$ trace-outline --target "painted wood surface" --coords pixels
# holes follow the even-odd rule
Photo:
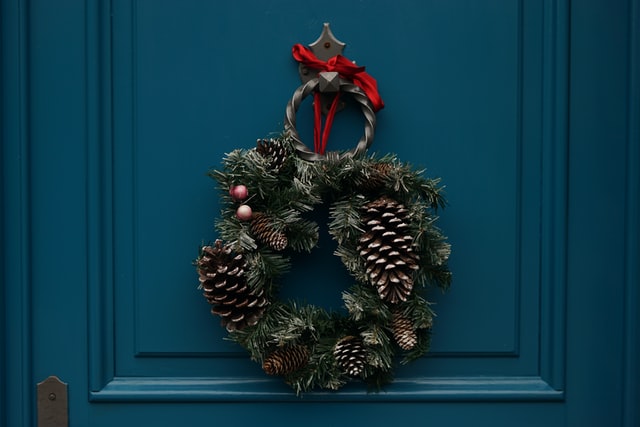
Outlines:
[[[325,2],[322,7],[302,2],[107,1],[61,2],[5,0],[2,4],[2,289],[0,426],[35,425],[35,384],[52,374],[69,384],[70,425],[195,425],[216,422],[250,426],[263,421],[309,425],[390,424],[399,416],[432,425],[634,425],[638,424],[638,246],[640,242],[640,119],[638,75],[638,2],[492,1]],[[205,175],[229,151],[281,130],[284,107],[299,83],[291,45],[313,42],[326,21],[347,46],[345,53],[377,79],[386,107],[379,113],[373,152],[392,152],[443,179],[449,202],[439,221],[452,243],[453,286],[447,294],[431,293],[437,314],[431,355],[398,370],[396,381],[380,393],[369,393],[356,383],[337,393],[310,393],[300,399],[277,379],[268,378],[239,348],[228,342],[198,291],[193,262],[200,244],[216,238],[213,225],[218,209],[216,188]],[[317,253],[297,260],[282,292],[337,309],[340,292],[350,284],[328,241]],[[356,109],[339,113],[329,144],[335,149],[352,147],[362,133],[362,119]],[[297,114],[302,138],[311,139],[311,106],[304,104]]]

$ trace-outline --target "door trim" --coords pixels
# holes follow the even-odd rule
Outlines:
[[[114,63],[113,48],[117,43],[130,43],[134,52],[136,3],[94,0],[89,2],[87,19],[88,39],[93,42],[87,55],[89,77],[87,124],[89,130],[88,165],[88,212],[89,229],[87,245],[89,280],[89,334],[90,400],[95,401],[163,401],[167,400],[208,401],[242,400],[253,401],[284,400],[287,396],[296,399],[289,389],[282,395],[279,391],[279,382],[262,376],[241,378],[227,377],[162,377],[150,378],[118,376],[115,367],[115,333],[114,222],[114,142],[120,138],[135,140],[135,95],[131,86],[135,84],[135,59],[130,58],[131,64]],[[540,227],[541,241],[539,313],[540,324],[539,371],[533,376],[496,377],[488,376],[445,378],[428,378],[396,379],[391,391],[373,395],[359,388],[357,392],[323,393],[309,393],[305,399],[332,400],[438,401],[473,400],[564,400],[566,286],[568,151],[568,66],[569,8],[567,0],[544,0],[538,23],[542,26],[542,90],[541,171],[542,181]],[[129,123],[114,130],[111,112],[124,110],[132,112],[123,116]],[[527,3],[523,0],[519,3],[520,51],[523,43],[523,9]],[[130,99],[113,98],[123,88],[131,92]],[[131,81],[113,81],[116,76],[130,76]],[[519,72],[523,71],[523,57],[519,56]],[[517,350],[504,357],[514,358],[519,355]],[[110,22],[111,15],[118,16],[118,21]],[[112,13],[111,8],[126,8]]]

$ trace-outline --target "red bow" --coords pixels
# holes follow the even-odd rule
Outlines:
[[[373,108],[376,112],[385,106],[378,92],[376,80],[372,76],[365,72],[365,66],[358,66],[342,55],[338,55],[331,58],[327,62],[318,59],[310,49],[300,44],[295,44],[292,49],[293,58],[310,68],[325,71],[333,71],[338,72],[340,76],[346,79],[352,80],[354,84],[360,87],[371,101]]]

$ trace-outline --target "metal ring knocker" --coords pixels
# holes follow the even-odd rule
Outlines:
[[[286,108],[284,123],[284,127],[294,142],[294,147],[300,157],[305,160],[312,161],[317,161],[335,157],[347,157],[356,156],[365,153],[373,141],[376,122],[376,116],[371,103],[367,96],[361,88],[354,84],[338,77],[339,85],[338,91],[350,93],[353,97],[360,105],[365,118],[364,133],[357,145],[354,149],[342,153],[334,152],[328,152],[325,154],[316,153],[310,150],[302,141],[296,129],[296,113],[303,100],[313,91],[322,89],[323,78],[325,73],[320,73],[320,77],[313,78],[305,84],[300,86],[294,93]]]

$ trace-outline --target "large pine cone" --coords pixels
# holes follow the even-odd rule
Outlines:
[[[212,306],[211,312],[221,317],[222,324],[229,332],[242,329],[246,327],[255,325],[262,316],[266,307],[269,303],[262,290],[254,290],[249,288],[244,274],[246,261],[242,254],[234,254],[229,246],[223,244],[218,239],[213,246],[204,246],[197,261],[200,285],[203,290],[203,295]]]
[[[347,336],[340,339],[336,344],[334,348],[334,356],[339,367],[350,376],[358,376],[363,370],[366,360],[366,350],[362,339],[354,336]]]
[[[284,145],[281,141],[271,138],[269,139],[258,139],[256,149],[262,156],[269,160],[269,168],[277,173],[285,162],[287,158],[287,151]]]
[[[360,238],[358,244],[358,251],[365,260],[366,270],[370,283],[375,286],[381,299],[393,304],[406,300],[413,288],[413,271],[418,269],[419,256],[414,252],[413,243],[414,238],[409,233],[408,215],[409,211],[400,203],[386,196],[365,205],[362,220],[364,224],[365,232]]]
[[[290,346],[279,348],[274,351],[265,358],[262,366],[264,371],[269,375],[286,375],[296,371],[303,367],[308,363],[309,355],[309,351],[307,347],[303,345],[293,345]]]
[[[414,348],[417,342],[417,335],[413,327],[411,320],[405,316],[398,310],[394,310],[392,323],[393,329],[393,335],[395,340],[401,349],[406,350],[410,350]]]
[[[258,212],[254,214],[251,224],[251,230],[257,239],[277,251],[282,251],[287,247],[288,243],[287,235],[273,228],[271,218],[266,214]]]

